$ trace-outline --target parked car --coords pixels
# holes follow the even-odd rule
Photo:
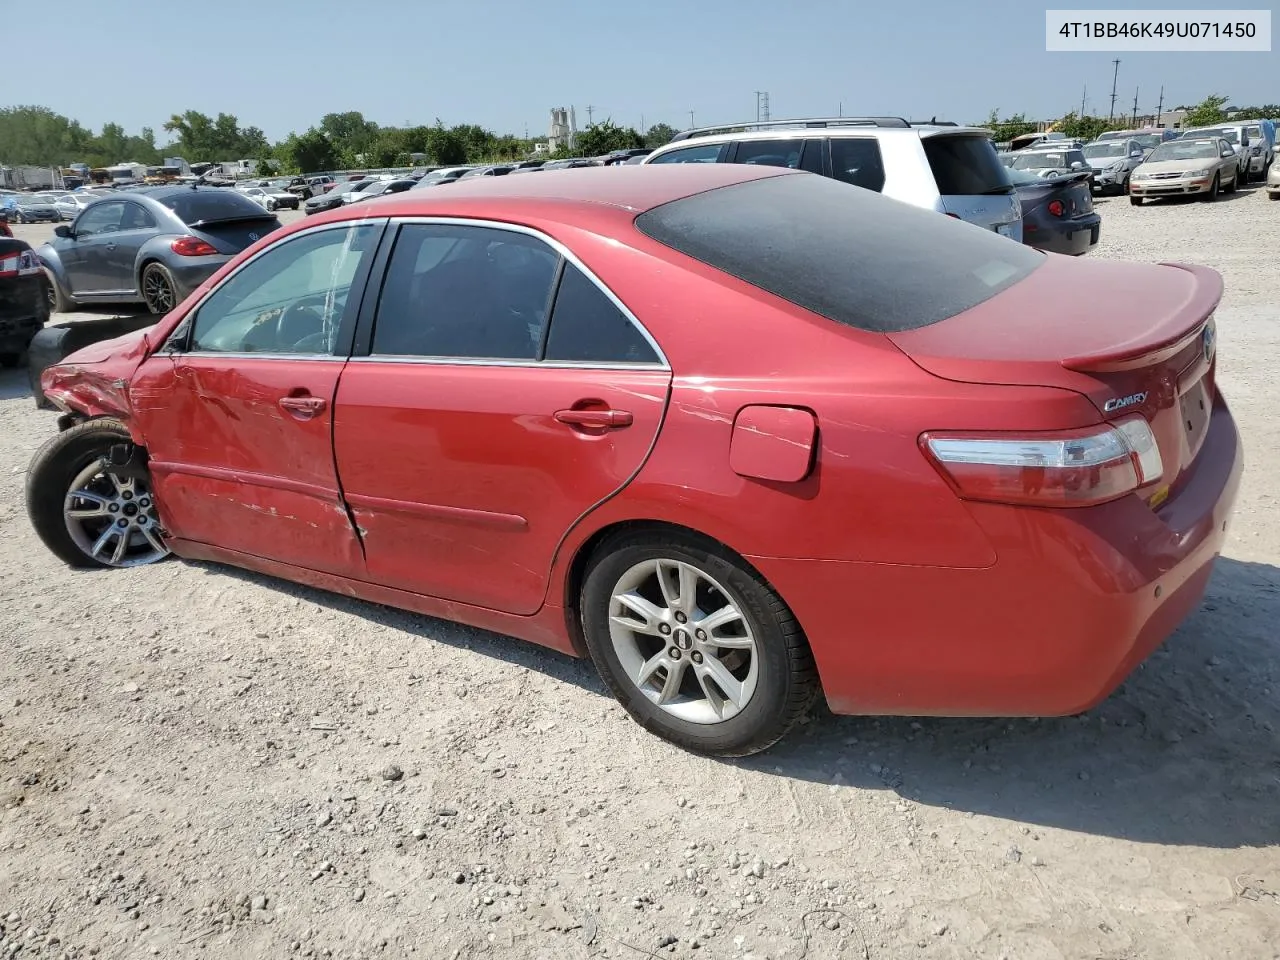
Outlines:
[[[1016,194],[1004,167],[999,163],[988,131],[970,127],[912,123],[900,118],[821,118],[741,124],[734,128],[715,127],[683,132],[645,158],[644,165],[675,163],[730,163],[779,166],[801,169],[881,193],[904,202],[964,219],[1021,241],[1021,215]]]
[[[39,260],[27,242],[0,235],[0,366],[11,367],[20,363],[32,339],[48,320],[49,310],[44,290],[44,280]]]
[[[36,194],[19,194],[10,213],[10,219],[16,222],[26,224],[40,222],[57,222],[61,221],[61,216],[53,201],[43,198]]]
[[[98,194],[86,192],[76,192],[67,195],[54,203],[62,220],[67,221],[74,220],[76,216],[91,203],[100,198]]]
[[[1280,200],[1280,165],[1273,164],[1268,170],[1265,189],[1270,200]]]
[[[1120,195],[1127,194],[1132,173],[1144,160],[1146,155],[1142,144],[1136,139],[1113,138],[1105,141],[1099,140],[1082,147],[1082,153],[1092,172],[1091,188],[1100,194],[1113,193]]]
[[[1131,176],[1130,199],[1134,206],[1142,205],[1143,199],[1176,196],[1198,195],[1207,200],[1216,200],[1221,192],[1231,193],[1236,190],[1242,176],[1238,162],[1238,156],[1229,142],[1221,138],[1207,137],[1192,139],[1183,137],[1160,145]]]
[[[349,181],[336,185],[328,192],[319,194],[306,201],[304,208],[304,214],[309,215],[335,209],[349,202],[354,197],[364,190],[376,185],[380,182],[372,178],[362,179],[355,181]]]
[[[281,208],[298,209],[300,205],[299,197],[292,193],[268,187],[253,186],[242,189],[242,193],[263,207],[269,212],[273,212]]]
[[[143,303],[152,314],[166,314],[233,256],[281,226],[278,219],[238,191],[196,186],[143,187],[125,194],[97,200],[80,213],[72,225],[56,227],[54,238],[37,249],[49,281],[49,293],[54,312],[63,312],[82,304]]]
[[[548,161],[540,168],[547,171],[558,169],[571,169],[601,166],[598,162],[585,158],[571,158]],[[642,156],[641,161],[645,159]]]
[[[459,166],[459,167],[441,168],[426,174],[418,180],[412,190],[424,189],[454,182],[459,179],[472,168],[467,166]]]
[[[1243,472],[1239,436],[1216,380],[1213,316],[1224,286],[1208,268],[1059,258],[833,179],[759,165],[694,164],[537,177],[478,178],[424,195],[413,191],[285,228],[152,328],[83,350],[43,373],[43,390],[65,414],[26,472],[27,514],[47,548],[73,567],[126,567],[176,556],[230,564],[538,642],[592,660],[619,701],[646,728],[693,751],[737,757],[772,746],[823,696],[834,713],[1069,715],[1099,703],[1201,602]],[[1089,322],[1081,322],[1080,290],[1090,291]]]
[[[1031,172],[1038,176],[1047,177],[1055,177],[1074,172],[1092,172],[1092,168],[1087,161],[1082,148],[1043,148],[1037,147],[1018,152],[1009,169]]]
[[[1250,157],[1251,143],[1247,131],[1248,123],[1227,123],[1215,126],[1183,130],[1179,139],[1198,140],[1207,137],[1225,140],[1231,146],[1236,158],[1239,183],[1247,183],[1249,179]]]
[[[492,164],[475,167],[463,174],[460,179],[465,179],[477,177],[494,177],[507,175],[514,169],[514,165],[510,164]]]
[[[1274,160],[1276,133],[1275,125],[1269,120],[1251,120],[1246,123],[1245,132],[1249,139],[1249,167],[1248,172],[1250,180],[1265,180],[1268,172]]]
[[[352,194],[349,202],[359,202],[390,194],[404,192],[415,187],[418,182],[410,178],[399,178],[374,181],[370,186],[356,193]]]
[[[1023,243],[1045,251],[1074,256],[1083,255],[1095,247],[1100,239],[1101,217],[1094,209],[1089,174],[1081,172],[1070,173],[1054,177],[1042,177],[1029,171],[1011,170],[1010,175],[1019,196],[1023,219]]]
[[[305,201],[328,192],[335,186],[336,182],[332,176],[324,175],[318,175],[309,177],[294,177],[287,188],[287,191],[295,194]]]

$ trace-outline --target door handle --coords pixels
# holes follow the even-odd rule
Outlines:
[[[111,251],[116,248],[116,243],[108,243],[105,248],[106,250]]]
[[[633,415],[628,411],[609,409],[568,409],[558,411],[553,415],[558,422],[576,426],[610,429],[630,426],[633,422]]]
[[[328,404],[323,398],[308,396],[286,396],[279,399],[278,404],[282,409],[305,418],[310,418],[322,412]]]

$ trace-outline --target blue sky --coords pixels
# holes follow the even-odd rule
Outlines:
[[[800,0],[788,8],[779,0],[638,0],[588,3],[557,0],[200,0],[175,7],[63,0],[56,17],[16,29],[46,38],[39,43],[5,43],[5,77],[0,103],[43,104],[95,128],[114,120],[133,133],[146,124],[159,130],[170,114],[187,109],[232,113],[276,139],[314,124],[326,112],[357,110],[383,125],[475,122],[500,132],[546,134],[550,107],[576,105],[579,126],[593,113],[621,124],[689,126],[691,109],[698,124],[755,119],[756,89],[769,91],[773,117],[862,113],[974,121],[993,109],[1040,118],[1078,109],[1085,84],[1092,113],[1108,114],[1114,56],[1120,57],[1118,110],[1130,110],[1138,86],[1140,112],[1153,111],[1163,83],[1166,107],[1221,92],[1238,104],[1280,100],[1277,53],[1075,54],[1044,52],[1044,4],[1016,0]]]

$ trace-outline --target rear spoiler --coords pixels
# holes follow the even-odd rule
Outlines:
[[[1157,363],[1180,352],[1191,342],[1205,335],[1205,329],[1222,298],[1224,286],[1221,274],[1209,268],[1191,264],[1163,262],[1159,265],[1191,273],[1194,280],[1189,296],[1177,310],[1163,317],[1153,317],[1147,330],[1106,351],[1062,359],[1061,364],[1065,369],[1088,373],[1118,372]]]

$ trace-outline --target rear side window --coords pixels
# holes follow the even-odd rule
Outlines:
[[[648,162],[652,163],[716,163],[722,150],[722,144],[707,144],[674,150],[655,157]]]
[[[762,165],[783,167],[795,169],[800,167],[805,141],[799,138],[789,139],[745,141],[738,143],[733,157],[735,163],[753,165]]]
[[[934,135],[923,138],[923,146],[940,194],[944,196],[964,196],[1006,193],[1012,189],[1005,168],[1000,162],[992,143],[983,136],[964,136]]]
[[[878,142],[871,138],[832,138],[831,143],[832,171],[835,179],[878,192],[882,190],[885,182],[885,173]]]
[[[217,221],[256,218],[270,219],[271,215],[260,205],[237,191],[221,188],[185,191],[154,198],[163,205],[174,211],[184,224],[190,226]]]
[[[573,265],[566,263],[554,303],[544,359],[549,361],[611,363],[660,363],[652,347],[632,322],[604,292]]]
[[[892,333],[931,325],[985,301],[1031,274],[1044,260],[1044,254],[991,232],[866,191],[852,189],[826,178],[783,174],[707,191],[654,208],[636,218],[636,228],[654,240],[823,317],[864,331]]]

